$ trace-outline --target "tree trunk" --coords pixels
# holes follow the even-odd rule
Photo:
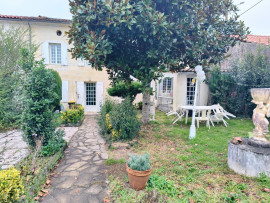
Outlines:
[[[143,99],[142,103],[143,101],[142,114],[142,123],[144,124],[148,124],[150,120],[150,108],[151,104],[150,97],[150,93],[149,91],[145,91],[143,94]]]

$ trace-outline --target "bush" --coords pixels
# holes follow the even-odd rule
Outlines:
[[[99,120],[98,118],[98,123],[100,127],[101,134],[106,135],[111,133],[111,127],[108,126],[112,125],[110,123],[110,116],[109,114],[112,110],[117,104],[113,101],[107,98],[106,97],[104,104],[101,106]]]
[[[121,140],[130,140],[134,138],[134,137],[138,135],[141,125],[137,117],[137,112],[133,105],[131,104],[130,99],[126,99],[121,103],[116,105],[109,114],[110,118],[111,128],[111,139],[112,141]]]
[[[34,54],[26,49],[25,48],[22,52],[23,57],[21,63],[22,68],[25,72],[27,76],[24,87],[25,95],[24,109],[22,117],[22,127],[25,136],[29,145],[33,147],[40,147],[41,144],[46,145],[48,141],[53,134],[55,130],[52,124],[53,114],[52,104],[56,97],[57,96],[54,91],[55,85],[54,77],[52,73],[45,68],[43,61],[35,61]]]
[[[60,76],[58,72],[54,70],[50,69],[48,69],[53,75],[54,76],[54,80],[56,85],[55,86],[54,91],[56,94],[57,95],[52,104],[54,109],[55,110],[59,109],[60,105],[60,103],[62,96],[62,81]]]
[[[20,175],[20,171],[17,170],[12,167],[9,169],[0,171],[0,202],[7,203],[16,201],[19,197],[22,192],[23,192],[23,188],[22,181]]]
[[[68,111],[63,112],[61,118],[65,124],[71,123],[72,124],[77,124],[81,122],[83,120],[84,116],[84,109],[82,105],[74,105],[72,108],[67,110]]]
[[[141,124],[137,118],[137,112],[133,105],[131,103],[129,97],[122,102],[122,103],[118,104],[111,100],[107,99],[106,99],[105,103],[101,106],[100,116],[98,122],[100,126],[101,132],[104,135],[109,135],[108,139],[111,141],[124,140],[129,140],[137,136],[140,129]]]
[[[129,97],[131,100],[131,102],[133,102],[137,94],[142,93],[142,84],[139,82],[132,82],[130,83],[121,82],[114,84],[110,89],[109,87],[107,91],[110,96],[114,96],[121,97],[125,99]]]
[[[145,171],[151,169],[150,159],[150,155],[147,153],[143,154],[145,155],[134,155],[130,154],[129,156],[130,156],[128,163],[127,163],[129,168],[133,169],[131,170],[141,171]]]
[[[245,55],[244,59],[241,61],[236,61],[231,72],[222,73],[220,67],[216,67],[210,71],[209,84],[212,105],[218,103],[230,112],[238,116],[251,117],[254,109],[256,105],[251,102],[252,99],[250,91],[251,88],[264,87],[270,87],[270,61],[264,53],[264,50],[259,47],[256,54],[249,53]]]
[[[25,76],[18,65],[18,61],[20,60],[22,56],[20,50],[28,45],[28,41],[26,37],[26,30],[22,29],[21,27],[17,28],[13,27],[5,27],[0,25],[0,131],[1,128],[16,127],[20,124],[22,111],[23,111],[22,104],[22,99],[23,81]]]
[[[49,156],[51,156],[55,154],[61,150],[66,146],[66,142],[63,138],[65,134],[66,133],[62,130],[57,130],[52,137],[48,142],[49,143],[45,146],[42,146],[41,148],[40,155],[44,157]]]

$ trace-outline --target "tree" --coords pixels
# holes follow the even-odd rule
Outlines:
[[[22,49],[22,55],[21,66],[27,76],[25,81],[24,88],[25,90],[24,95],[25,99],[24,104],[24,109],[22,117],[22,127],[23,131],[28,143],[31,147],[37,151],[39,151],[42,145],[47,145],[49,139],[53,136],[55,129],[52,123],[53,115],[53,107],[52,103],[54,102],[57,95],[54,91],[56,85],[54,79],[52,72],[45,68],[43,61],[36,61],[34,58],[34,53],[26,49]]]
[[[7,127],[14,126],[18,125],[20,120],[20,116],[22,112],[22,99],[21,97],[22,83],[24,76],[19,66],[18,67],[18,62],[21,58],[20,50],[27,46],[27,41],[25,38],[25,30],[18,28],[11,27],[7,30],[4,26],[0,26],[0,127]]]
[[[211,70],[209,76],[208,82],[210,90],[211,99],[211,103],[215,104],[219,103],[226,109],[237,116],[246,117],[251,117],[254,109],[256,105],[252,103],[252,99],[250,91],[251,88],[266,88],[270,86],[270,58],[266,56],[267,50],[259,46],[257,48],[257,53],[246,53],[243,59],[235,61],[232,68],[231,72],[222,73],[220,67],[216,67]]]
[[[55,109],[59,109],[60,107],[60,103],[62,96],[62,81],[60,76],[58,72],[54,70],[50,69],[47,69],[53,74],[55,83],[56,84],[54,90],[55,94],[56,92],[56,97],[52,104],[53,106],[54,111]]]
[[[91,63],[93,67],[99,70],[105,67],[112,81],[121,80],[130,81],[130,75],[136,78],[143,84],[143,106],[142,119],[143,123],[148,123],[150,114],[150,95],[151,91],[150,82],[159,78],[164,71],[178,71],[182,68],[188,66],[193,67],[199,64],[206,65],[210,63],[216,63],[220,61],[230,46],[233,46],[238,40],[243,39],[247,31],[242,22],[238,21],[238,17],[236,13],[237,9],[231,0],[204,0],[200,1],[194,0],[108,0],[92,0],[88,1],[84,0],[70,0],[71,12],[73,15],[72,26],[68,33],[70,41],[74,46],[71,50],[73,57],[83,57]],[[227,19],[223,16],[231,16]]]

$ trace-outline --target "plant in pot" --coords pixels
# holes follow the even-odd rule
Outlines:
[[[130,156],[128,163],[127,161],[126,169],[128,173],[130,187],[136,190],[140,190],[144,189],[152,171],[151,165],[150,162],[150,155],[147,153],[143,154],[145,155],[134,155],[130,154],[129,156]]]

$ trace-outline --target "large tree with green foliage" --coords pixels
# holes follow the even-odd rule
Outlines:
[[[100,70],[106,67],[112,81],[119,80],[129,81],[131,75],[139,80],[143,85],[143,111],[142,119],[143,123],[149,123],[150,107],[150,95],[151,91],[150,82],[160,77],[162,72],[167,71],[178,71],[182,68],[188,66],[193,67],[199,64],[206,65],[210,63],[216,63],[220,61],[230,46],[232,46],[239,40],[244,38],[246,30],[242,22],[238,21],[238,17],[236,13],[237,9],[230,0],[155,0],[70,0],[71,12],[73,15],[72,26],[68,34],[70,41],[74,46],[71,50],[73,57],[82,57],[89,61],[96,69]]]
[[[20,120],[20,116],[22,112],[22,102],[21,93],[23,77],[24,75],[18,65],[18,61],[21,59],[21,55],[20,50],[27,46],[27,41],[25,37],[25,30],[19,28],[11,27],[8,29],[3,26],[0,26],[0,127],[7,127],[16,126]]]
[[[246,53],[244,58],[236,60],[233,65],[231,71],[224,73],[221,71],[220,67],[216,67],[212,69],[209,73],[208,83],[210,88],[211,102],[213,104],[219,104],[232,113],[238,116],[245,117],[251,117],[254,109],[256,105],[252,103],[252,99],[250,91],[251,88],[265,88],[270,87],[270,57],[267,56],[267,49],[259,46],[258,45],[256,53]]]

